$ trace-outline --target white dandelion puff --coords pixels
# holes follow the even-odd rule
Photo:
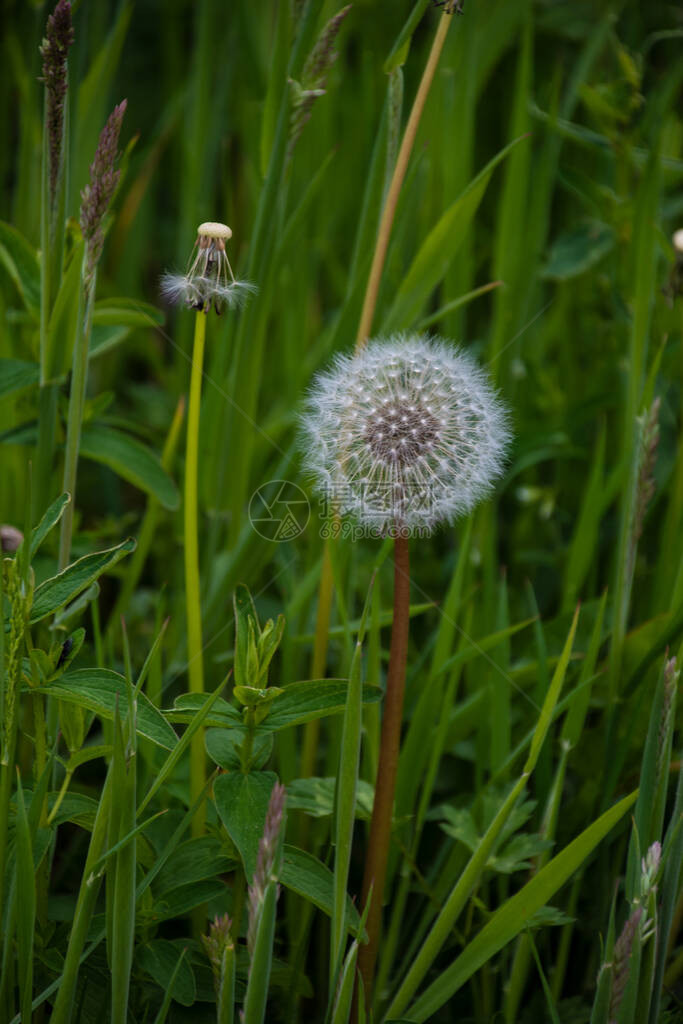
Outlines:
[[[257,291],[256,286],[248,282],[235,279],[226,251],[226,241],[232,237],[232,231],[227,225],[216,222],[205,222],[198,227],[195,245],[186,274],[164,273],[161,279],[161,290],[164,297],[172,304],[183,304],[191,308],[208,313],[212,306],[219,315],[224,308],[238,308],[244,305],[250,296]]]
[[[372,341],[358,354],[337,356],[332,369],[318,374],[312,386],[302,424],[304,464],[330,509],[341,515],[349,514],[362,525],[381,532],[397,529],[425,533],[470,511],[490,490],[502,471],[510,437],[507,411],[475,359],[441,339],[406,333]]]

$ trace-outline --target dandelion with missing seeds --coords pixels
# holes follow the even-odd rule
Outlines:
[[[372,341],[359,354],[338,356],[334,367],[315,378],[303,424],[305,465],[331,509],[341,515],[349,514],[363,525],[378,531],[429,532],[437,525],[467,512],[488,492],[501,471],[509,436],[506,411],[481,369],[470,356],[439,339],[405,334]]]
[[[219,315],[224,307],[239,308],[256,289],[253,285],[235,279],[226,251],[226,243],[232,236],[232,230],[224,223],[206,222],[199,225],[194,248],[185,275],[165,274],[161,281],[162,292],[168,300],[182,304],[196,311],[188,409],[184,493],[184,549],[186,596],[188,668],[190,693],[203,693],[204,687],[198,537],[198,475],[200,410],[207,314],[214,308]],[[197,801],[205,782],[204,737],[199,729],[193,738],[190,753],[190,792],[192,802]],[[202,835],[204,810],[202,804],[192,822],[193,835]]]
[[[166,273],[162,276],[161,283],[162,294],[172,303],[181,303],[198,311],[208,313],[212,306],[219,315],[223,308],[235,308],[243,305],[257,289],[250,283],[235,279],[226,251],[226,241],[233,237],[230,226],[216,222],[205,222],[198,227],[197,239],[185,275]]]

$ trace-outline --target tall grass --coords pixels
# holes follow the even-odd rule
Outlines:
[[[60,189],[50,208],[40,48],[50,10],[22,4],[5,23],[0,95],[0,437],[0,1021],[233,1021],[358,1020],[664,1022],[681,1015],[682,805],[679,676],[683,622],[682,257],[669,242],[683,215],[680,20],[670,5],[465,2],[463,14],[444,14],[427,3],[355,4],[345,15],[329,0],[268,4],[74,5]],[[373,998],[356,982],[371,901],[361,902],[391,633],[391,542],[327,536],[342,524],[324,517],[299,469],[296,432],[302,398],[314,372],[368,333],[428,329],[452,338],[486,363],[513,415],[515,442],[507,472],[492,501],[413,550],[405,704]],[[233,229],[232,265],[260,288],[246,310],[207,317],[196,474],[179,442],[191,367],[191,316],[160,308],[157,279],[165,268],[180,269],[201,220],[224,220]],[[93,291],[84,292],[80,200],[104,123],[122,95],[129,98],[116,166],[121,172]],[[297,536],[276,540],[256,519],[258,487],[284,479],[304,490],[311,516]],[[398,156],[436,33],[443,44],[405,166]],[[186,591],[182,523],[195,504],[199,575]],[[202,626],[203,690],[190,684],[188,615]],[[286,813],[276,831],[267,811],[278,781],[286,785]],[[78,426],[77,464],[62,487],[70,421]]]

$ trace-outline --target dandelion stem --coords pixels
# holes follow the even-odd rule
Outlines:
[[[206,316],[202,311],[196,314],[187,425],[187,434],[184,503],[184,542],[189,688],[191,693],[204,693],[201,611],[201,599],[198,546],[198,452],[200,409],[206,323]],[[205,783],[204,730],[198,729],[192,740],[190,754],[190,806],[196,801]],[[192,823],[192,835],[202,835],[205,819],[205,808],[203,802],[198,808]]]
[[[383,896],[389,850],[400,741],[409,630],[409,540],[398,533],[394,545],[394,603],[390,655],[384,704],[379,758],[369,842],[365,864],[361,906],[366,906],[372,885],[371,901],[366,926],[369,942],[360,949],[358,961],[364,985],[366,1005],[370,1007],[374,972],[378,949]]]
[[[380,282],[399,196],[408,165],[423,110],[452,18],[445,12],[440,20],[404,133],[382,214],[379,228],[357,336],[357,347],[361,348],[370,335],[379,289]]]

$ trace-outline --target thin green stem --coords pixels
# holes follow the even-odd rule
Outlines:
[[[426,100],[429,92],[452,18],[445,12],[441,17],[415,98],[402,140],[383,210],[377,238],[357,336],[357,348],[362,347],[370,334],[379,291],[380,282],[392,229],[397,204]]]
[[[198,544],[198,454],[201,395],[206,325],[206,315],[199,311],[196,315],[188,411],[184,501],[184,542],[189,690],[193,693],[204,693],[201,610],[201,597]],[[194,803],[205,784],[205,762],[203,729],[199,729],[193,737],[190,752],[190,804]],[[192,825],[192,835],[202,835],[205,819],[205,809],[203,803],[195,814]]]
[[[409,548],[408,539],[398,534],[394,546],[394,603],[390,655],[384,704],[379,758],[369,842],[365,864],[361,905],[365,906],[371,896],[366,928],[369,939],[359,952],[359,968],[363,979],[366,1005],[371,1005],[373,979],[380,935],[382,905],[389,850],[402,718],[409,628],[410,585]]]
[[[59,567],[60,571],[67,567],[70,559],[76,491],[77,472],[82,424],[87,384],[90,339],[96,280],[96,272],[94,272],[90,281],[83,280],[81,292],[81,310],[79,310],[79,327],[73,351],[72,373],[69,403],[63,485],[63,491],[71,494],[71,500],[66,506],[61,520],[59,554]],[[87,247],[84,256],[84,272],[87,253]]]

